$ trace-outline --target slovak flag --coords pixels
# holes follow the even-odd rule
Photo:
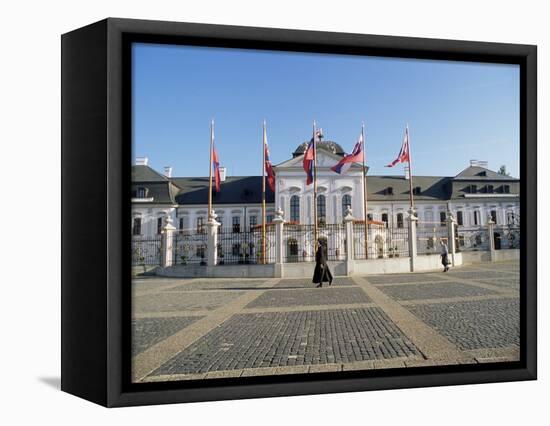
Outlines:
[[[387,165],[385,166],[388,167],[393,167],[395,164],[400,163],[409,162],[410,164],[410,157],[409,136],[409,132],[408,127],[407,125],[405,132],[405,134],[402,146],[400,151],[397,157],[394,161]]]
[[[362,132],[351,154],[347,154],[341,159],[341,161],[330,169],[339,174],[346,174],[348,170],[354,162],[364,162],[364,153],[363,146],[364,142],[363,138],[363,134]]]
[[[212,163],[214,175],[215,191],[220,193],[221,187],[220,166],[219,159],[217,151],[213,145],[212,159]]]
[[[313,171],[315,151],[315,143],[319,141],[322,134],[322,130],[320,129],[314,133],[314,137],[310,141],[306,150],[304,154],[303,163],[303,168],[307,175],[306,184],[307,186],[313,182]]]
[[[272,165],[269,159],[269,152],[267,142],[267,140],[264,146],[265,152],[265,166],[264,164],[268,184],[272,191],[275,192],[275,173],[273,169]]]

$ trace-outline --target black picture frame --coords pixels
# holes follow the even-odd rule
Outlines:
[[[526,380],[536,380],[536,343],[537,183],[537,51],[536,46],[526,45],[383,36],[137,20],[109,18],[63,35],[62,46],[62,390],[108,407],[324,393]],[[520,362],[362,371],[160,383],[130,383],[130,227],[130,167],[131,161],[130,72],[131,66],[130,43],[145,42],[292,51],[519,64],[520,68],[520,117],[521,215]],[[81,212],[87,212],[84,225]]]

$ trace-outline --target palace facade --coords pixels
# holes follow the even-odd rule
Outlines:
[[[471,161],[470,165],[453,176],[413,176],[413,194],[419,222],[444,224],[450,211],[460,227],[483,227],[490,218],[498,225],[519,225],[520,180],[489,170],[484,162]],[[170,216],[174,225],[181,230],[203,232],[207,219],[208,177],[174,177],[170,167],[166,167],[162,173],[149,167],[147,158],[137,158],[132,170],[132,232],[134,236],[154,236],[161,233],[166,216]],[[354,163],[345,175],[336,174],[330,168],[342,158],[344,151],[340,145],[331,141],[322,141],[317,144],[317,212],[319,221],[329,224],[342,222],[346,208],[351,207],[354,217],[363,218],[362,166]],[[313,224],[313,185],[306,185],[302,162],[307,143],[299,145],[288,160],[275,166],[276,180],[275,194],[267,188],[267,223],[271,222],[277,209],[282,209],[285,221],[302,224]],[[228,176],[222,167],[221,192],[213,194],[213,207],[223,228],[237,233],[261,223],[262,180],[260,176]],[[409,206],[409,182],[407,176],[372,176],[367,174],[367,214],[369,219],[384,222],[390,227],[403,228]]]

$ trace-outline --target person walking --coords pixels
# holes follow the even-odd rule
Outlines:
[[[332,285],[333,277],[329,268],[324,248],[322,244],[319,244],[315,257],[315,261],[316,263],[312,281],[315,284],[317,284],[316,288],[322,287],[323,283],[328,281],[329,285]]]
[[[446,243],[445,243],[443,239],[440,240],[441,248],[441,262],[444,267],[444,268],[443,272],[447,272],[449,269],[449,264],[448,251],[448,247]]]

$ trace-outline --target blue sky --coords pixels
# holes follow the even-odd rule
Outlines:
[[[229,175],[259,175],[261,171],[261,123],[265,117],[268,124],[268,139],[272,163],[277,164],[286,160],[300,143],[310,138],[313,119],[323,128],[325,140],[334,140],[350,153],[360,132],[361,122],[365,121],[369,174],[400,174],[404,171],[400,164],[391,169],[383,166],[396,157],[402,142],[405,125],[409,123],[414,175],[452,176],[464,169],[471,159],[486,160],[494,171],[504,164],[513,176],[519,176],[519,66],[487,64],[299,53],[144,44],[134,44],[133,49],[133,156],[147,156],[152,167],[162,172],[163,166],[171,165],[175,176],[203,176],[208,174],[209,125],[211,118],[215,119],[216,144],[222,166],[227,166]]]

